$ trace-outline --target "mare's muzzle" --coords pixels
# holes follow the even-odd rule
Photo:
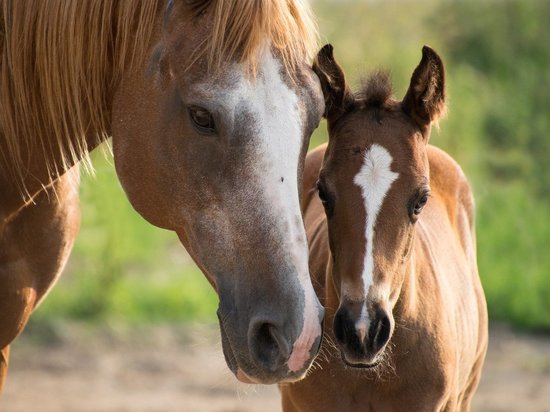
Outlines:
[[[226,295],[220,289],[220,305],[217,312],[219,320],[224,356],[229,367],[239,380],[248,383],[258,383],[267,384],[296,381],[302,378],[311,364],[320,347],[322,335],[321,326],[324,314],[324,310],[316,298],[316,315],[314,319],[304,318],[304,296],[299,289],[296,293],[285,287],[280,293],[273,289],[269,299],[255,299],[261,293],[253,291],[245,294],[235,291]],[[291,367],[291,359],[298,357],[300,361],[298,369]],[[310,334],[304,340],[304,331],[319,331]]]
[[[274,372],[282,368],[289,358],[292,350],[290,341],[283,332],[283,328],[272,321],[260,320],[253,320],[249,326],[248,337],[248,343],[252,361],[262,369]]]

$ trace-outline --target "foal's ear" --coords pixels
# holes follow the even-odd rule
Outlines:
[[[404,111],[423,129],[428,128],[432,123],[436,121],[445,113],[446,109],[445,75],[443,62],[437,53],[430,46],[424,46],[422,50],[422,59],[412,75],[410,85],[402,103]]]
[[[325,101],[325,108],[324,117],[331,122],[333,122],[348,110],[354,101],[353,96],[347,84],[343,71],[339,65],[335,60],[333,54],[333,46],[327,43],[318,53],[313,64],[313,69],[319,78]]]

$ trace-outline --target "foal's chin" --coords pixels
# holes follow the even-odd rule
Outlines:
[[[378,347],[368,340],[361,345],[357,345],[357,341],[347,342],[338,342],[341,358],[345,365],[352,368],[363,369],[376,369],[384,365],[387,360],[389,342],[391,341],[391,334],[383,345]]]

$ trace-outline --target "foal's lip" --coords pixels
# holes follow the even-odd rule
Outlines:
[[[348,361],[344,353],[342,351],[341,353],[341,357],[346,366],[359,369],[371,369],[376,367],[380,365],[381,361],[380,359],[375,359],[374,361],[368,362],[367,361],[363,362],[352,362]]]
[[[369,369],[377,367],[380,363],[380,361],[376,361],[372,363],[367,364],[365,363],[351,363],[344,359],[345,364],[350,367],[360,369]]]

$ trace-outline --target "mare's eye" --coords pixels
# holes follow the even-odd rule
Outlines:
[[[190,106],[188,109],[190,117],[194,126],[199,133],[209,135],[216,132],[214,120],[210,112],[202,107],[194,106]]]
[[[430,191],[426,190],[419,194],[411,204],[410,212],[411,218],[411,219],[416,220],[417,216],[419,215],[426,204],[428,200],[429,196],[429,192]]]

